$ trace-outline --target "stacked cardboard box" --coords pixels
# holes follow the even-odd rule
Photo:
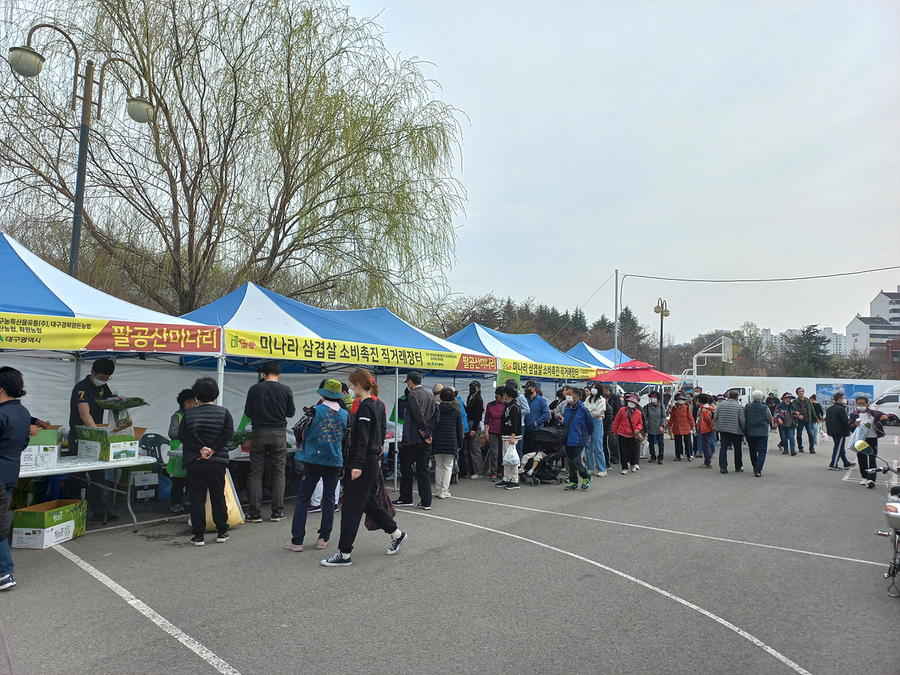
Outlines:
[[[134,458],[138,457],[139,439],[147,429],[137,427],[133,428],[133,434],[126,434],[110,435],[108,430],[105,426],[95,427],[77,426],[76,430],[78,441],[78,457],[102,461],[112,461],[129,458]]]
[[[42,429],[34,436],[30,438],[28,446],[23,450],[20,456],[20,466],[26,468],[52,466],[57,463],[62,442],[62,431],[60,425],[52,425],[47,429]]]

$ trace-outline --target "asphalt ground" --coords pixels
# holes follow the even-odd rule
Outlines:
[[[569,493],[554,484],[503,491],[486,480],[462,480],[448,500],[435,500],[432,512],[400,508],[397,521],[410,537],[396,556],[385,556],[389,537],[361,529],[349,569],[323,568],[318,561],[335,551],[340,515],[336,516],[334,538],[325,553],[313,549],[318,515],[310,515],[306,552],[286,552],[293,506],[284,522],[241,525],[224,545],[191,546],[185,517],[143,522],[135,535],[129,526],[92,527],[85,536],[45,551],[13,550],[17,588],[0,594],[0,612],[16,675],[47,674],[383,673],[575,673],[720,675],[730,673],[897,674],[900,667],[889,628],[900,613],[900,599],[888,597],[884,573],[891,554],[889,540],[873,535],[883,525],[884,480],[872,491],[859,485],[859,472],[829,472],[830,442],[815,455],[770,453],[762,476],[699,470],[699,463],[667,461],[628,476],[597,477],[588,492]],[[900,460],[900,437],[894,432],[880,444],[883,458]]]

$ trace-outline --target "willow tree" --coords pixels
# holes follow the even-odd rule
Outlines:
[[[188,312],[249,280],[312,304],[354,306],[384,304],[410,316],[444,290],[443,270],[452,262],[456,240],[452,217],[461,211],[465,193],[452,172],[461,133],[454,108],[434,98],[435,83],[425,78],[419,61],[391,57],[374,22],[353,18],[348,9],[330,0],[252,0],[238,4],[211,0],[77,0],[73,3],[51,3],[42,15],[11,8],[5,17],[7,43],[22,44],[29,26],[50,21],[63,28],[98,66],[110,57],[125,60],[108,63],[101,117],[93,122],[87,171],[82,259],[86,261],[82,278],[117,294],[174,313]],[[75,187],[78,119],[70,104],[72,57],[67,43],[49,29],[39,29],[31,44],[49,58],[40,77],[24,79],[0,68],[0,224],[41,255],[64,268]],[[138,127],[125,116],[118,102],[142,89],[156,110],[152,123]]]

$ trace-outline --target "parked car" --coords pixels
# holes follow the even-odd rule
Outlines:
[[[882,422],[891,425],[900,425],[900,387],[892,387],[874,401],[871,406],[874,409],[879,410],[889,416]]]

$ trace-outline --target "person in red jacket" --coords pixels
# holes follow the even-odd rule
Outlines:
[[[495,400],[486,405],[484,421],[484,435],[487,442],[488,465],[492,483],[501,479],[499,475],[501,463],[500,453],[501,445],[501,418],[505,405],[502,394],[503,388],[496,388],[495,393]]]
[[[675,461],[681,461],[683,453],[688,461],[692,461],[692,445],[690,436],[695,430],[695,424],[690,406],[685,404],[686,396],[680,392],[675,395],[675,404],[670,413],[668,426],[674,436],[675,446]]]
[[[632,393],[625,396],[626,406],[620,408],[613,422],[612,433],[617,436],[622,469],[622,475],[628,475],[629,470],[636,473],[639,469],[639,450],[643,432],[643,418],[642,413],[638,406],[640,400],[638,396]]]
[[[711,469],[711,461],[713,448],[713,444],[712,440],[714,435],[713,418],[714,407],[710,396],[702,393],[697,396],[697,401],[700,405],[698,412],[698,418],[700,438],[700,443],[703,455],[704,462],[700,468]]]

